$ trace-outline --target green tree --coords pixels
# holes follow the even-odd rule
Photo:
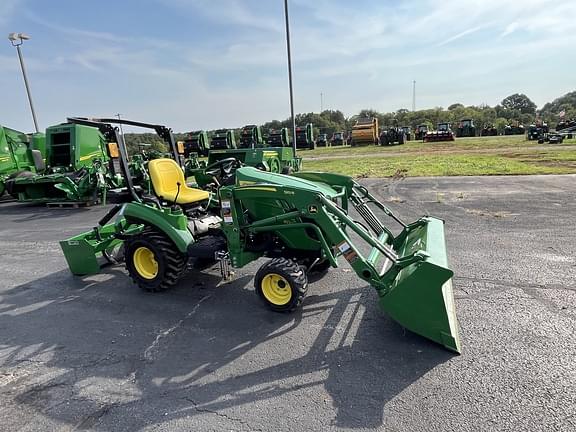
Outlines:
[[[504,109],[508,111],[515,110],[519,111],[523,114],[536,114],[536,104],[529,99],[525,94],[520,94],[516,93],[516,94],[511,95],[502,100],[501,104]]]

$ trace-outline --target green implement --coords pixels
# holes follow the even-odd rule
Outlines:
[[[31,176],[36,172],[44,169],[45,159],[45,137],[43,133],[27,134],[0,125],[0,196],[3,195],[6,189],[6,182],[15,178]]]

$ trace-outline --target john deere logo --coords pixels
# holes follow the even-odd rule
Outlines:
[[[310,206],[309,207],[309,213],[314,214],[318,212],[318,210],[317,206],[312,206],[314,205]]]

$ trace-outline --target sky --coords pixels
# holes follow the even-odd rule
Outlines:
[[[32,36],[22,47],[37,114],[41,129],[64,121],[67,116],[109,117],[119,113],[125,118],[168,125],[178,133],[198,129],[232,128],[290,117],[283,0],[101,0],[94,2],[63,0],[0,0],[0,33],[23,32]],[[462,103],[466,105],[496,104],[512,93],[525,93],[539,106],[575,89],[576,2],[572,0],[354,0],[289,0],[295,100],[295,112],[318,112],[323,109],[340,109],[348,117],[367,107],[383,112],[412,108],[412,82],[416,80],[416,109]],[[6,37],[0,44],[0,93],[3,101],[0,124],[30,132],[33,127],[16,52]]]

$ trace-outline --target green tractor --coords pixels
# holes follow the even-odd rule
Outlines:
[[[267,139],[267,143],[269,147],[286,147],[290,146],[290,138],[288,128],[282,128],[278,130],[270,130]]]
[[[220,129],[213,132],[212,137],[210,143],[210,149],[220,149],[218,150],[227,149],[236,149],[236,142],[234,132],[233,130],[225,129]]]
[[[457,128],[456,129],[456,137],[475,137],[476,135],[476,127],[475,127],[472,119],[462,119],[459,123]]]
[[[121,256],[113,252],[122,249],[126,268],[131,279],[145,291],[164,291],[177,284],[185,273],[189,259],[211,260],[219,263],[222,277],[231,277],[231,267],[240,268],[260,258],[267,258],[254,277],[255,291],[265,306],[276,312],[293,312],[302,305],[309,289],[308,277],[313,273],[322,275],[345,260],[357,275],[376,290],[381,308],[404,327],[459,353],[461,349],[451,283],[453,272],[448,268],[443,221],[432,217],[423,217],[412,223],[405,223],[350,177],[325,173],[299,173],[289,176],[267,172],[250,167],[221,170],[218,174],[221,187],[214,192],[187,187],[181,167],[171,159],[156,159],[148,164],[154,192],[151,196],[139,195],[131,183],[123,137],[115,130],[129,193],[127,202],[114,206],[92,230],[60,242],[71,272],[77,276],[100,272],[100,261],[117,262]],[[397,236],[377,217],[375,211],[387,215],[402,228]],[[112,128],[107,124],[76,120],[103,130]]]
[[[45,154],[45,135],[41,133],[27,134],[0,125],[0,197],[3,195],[6,189],[5,185],[7,181],[16,178],[31,175],[38,171],[43,171],[45,164],[44,156]]]

